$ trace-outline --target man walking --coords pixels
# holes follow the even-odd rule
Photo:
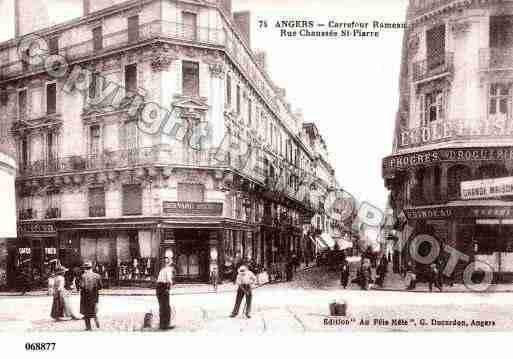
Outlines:
[[[340,279],[341,287],[342,285],[345,290],[347,288],[349,281],[350,272],[349,265],[346,259],[344,258],[341,265],[340,272],[341,276]]]
[[[170,289],[173,283],[173,277],[174,273],[172,265],[171,258],[167,257],[165,259],[165,266],[160,270],[157,282],[156,295],[159,303],[160,329],[163,330],[173,329],[174,327],[170,326],[171,315],[170,296]]]
[[[238,286],[235,305],[230,317],[235,317],[238,315],[241,303],[244,296],[246,301],[245,312],[247,318],[251,318],[250,314],[251,310],[252,290],[252,285],[256,283],[257,278],[244,264],[238,269],[238,274],[236,279],[236,283]]]
[[[429,273],[429,287],[430,293],[433,289],[433,284],[438,288],[441,293],[442,289],[442,283],[440,273],[436,263],[432,263],[430,266]]]
[[[91,319],[94,319],[97,328],[101,328],[97,316],[97,307],[99,300],[99,292],[102,288],[102,283],[100,275],[92,271],[92,262],[85,262],[83,266],[84,272],[81,277],[80,286],[80,312],[83,316],[87,331],[92,330],[91,325]]]

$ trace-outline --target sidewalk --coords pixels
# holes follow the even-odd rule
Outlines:
[[[235,292],[237,288],[233,282],[226,282],[219,285],[216,293],[211,285],[207,284],[178,284],[173,286],[171,290],[172,295],[208,294],[211,294],[227,292]],[[155,296],[155,289],[151,288],[129,287],[113,287],[101,290],[101,295],[114,296]],[[31,291],[22,296],[19,291],[7,292],[0,292],[0,297],[27,297],[48,296],[48,291],[40,289],[38,290]],[[72,291],[70,295],[78,295],[78,291]],[[263,285],[266,286],[270,284],[268,283]]]
[[[385,282],[385,286],[382,288],[374,286],[371,290],[390,291],[417,292],[430,292],[428,282],[423,282],[417,283],[416,288],[412,290],[407,290],[407,284],[405,279],[398,273],[391,273],[389,272],[386,277]],[[462,283],[455,283],[451,286],[445,283],[442,288],[442,292],[455,293],[478,292],[469,288],[468,288]],[[502,283],[498,284],[492,284],[484,293],[500,292],[505,293],[509,293],[513,292],[513,283]],[[439,293],[439,289],[433,286],[433,293]]]

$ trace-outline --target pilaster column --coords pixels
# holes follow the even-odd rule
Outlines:
[[[219,244],[221,238],[222,240],[222,237],[219,238],[218,231],[212,231],[210,232],[209,241],[209,274],[215,267],[218,271],[218,275],[220,273],[219,270],[219,259],[220,255]]]
[[[440,195],[440,199],[444,201],[447,201],[448,189],[448,171],[449,167],[448,164],[442,164],[440,167]]]
[[[224,81],[225,77],[225,64],[221,62],[214,62],[209,64],[209,68],[211,76],[210,83],[209,104],[210,102],[210,117],[212,132],[212,144],[215,148],[221,144],[224,134],[224,113],[225,91]]]

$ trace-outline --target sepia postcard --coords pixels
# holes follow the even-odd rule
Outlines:
[[[0,0],[0,335],[42,335],[46,340],[25,340],[22,352],[58,351],[59,344],[52,335],[91,332],[102,334],[144,333],[155,337],[258,334],[332,334],[406,332],[425,333],[450,332],[475,334],[513,331],[513,0]]]

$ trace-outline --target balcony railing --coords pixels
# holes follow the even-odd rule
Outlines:
[[[90,207],[89,208],[89,217],[105,217],[106,213],[105,208],[105,206],[92,206]]]
[[[513,69],[513,48],[486,48],[480,49],[479,56],[479,62],[481,70],[490,70],[509,69]]]
[[[218,45],[224,45],[226,37],[224,29],[194,26],[188,25],[181,23],[159,20],[141,25],[135,33],[127,29],[103,36],[101,50],[95,50],[93,39],[85,41],[65,47],[59,49],[58,53],[64,56],[69,62],[76,61],[82,58],[103,53],[135,43],[155,39],[161,37]],[[43,69],[43,64],[31,65],[25,64],[20,60],[16,60],[5,64],[0,67],[0,76],[15,76],[27,72],[39,71]]]
[[[413,63],[412,68],[412,76],[414,82],[425,80],[429,78],[445,74],[450,74],[453,70],[453,53],[446,53],[439,56],[435,56],[429,57],[423,60]]]
[[[183,148],[171,148],[167,146],[159,145],[159,146],[113,151],[106,151],[102,153],[89,155],[78,155],[55,158],[47,160],[38,160],[24,164],[21,160],[18,169],[19,178],[94,171],[110,169],[122,169],[143,166],[166,166],[224,168],[231,167],[258,180],[263,180],[261,173],[249,164],[241,166],[236,156],[220,158],[216,149],[204,150],[198,150]]]
[[[45,218],[48,219],[52,219],[59,218],[61,217],[61,213],[60,208],[53,207],[46,209]]]
[[[20,221],[21,220],[26,220],[33,219],[37,218],[36,210],[31,208],[27,208],[29,209],[20,210],[18,216]]]
[[[413,16],[417,16],[421,15],[450,4],[451,3],[458,1],[459,0],[425,0],[427,1],[422,1],[420,6],[412,6],[410,12]]]

